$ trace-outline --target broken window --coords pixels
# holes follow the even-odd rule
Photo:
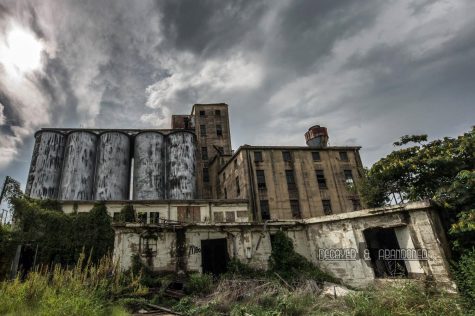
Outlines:
[[[292,217],[295,219],[300,219],[301,217],[300,207],[299,202],[298,200],[290,200],[290,202]]]
[[[122,221],[121,212],[114,212],[113,215],[113,222],[118,222]]]
[[[352,204],[353,208],[353,211],[357,211],[357,210],[361,209],[361,207],[360,200],[358,199],[351,199]]]
[[[262,156],[262,152],[260,151],[254,151],[254,162],[262,162],[263,160]]]
[[[138,212],[137,214],[138,222],[141,223],[146,224],[147,222],[147,213],[145,212]]]
[[[265,189],[266,187],[265,175],[264,170],[256,170],[257,184],[259,189]]]
[[[325,215],[330,215],[332,214],[332,210],[331,201],[327,199],[323,199],[325,200],[322,200],[323,210]]]
[[[227,199],[227,190],[228,189],[224,188],[224,198]]]
[[[238,161],[237,157],[234,161],[234,168],[237,168],[238,166]]]
[[[288,151],[283,151],[282,153],[283,157],[283,159],[285,162],[289,162],[293,159],[291,157],[291,153]]]
[[[219,110],[215,110],[215,116],[221,116],[221,111]]]
[[[239,177],[237,177],[235,178],[236,190],[237,196],[239,196],[241,191],[240,192],[240,188]]]
[[[201,150],[201,156],[202,160],[208,160],[208,154],[207,147],[202,147]]]
[[[199,111],[199,115],[202,117],[206,116],[205,115],[205,111],[204,110],[200,110],[202,111]]]
[[[201,136],[206,136],[207,134],[206,129],[206,125],[200,125],[200,132]]]
[[[347,185],[353,185],[353,181],[354,183],[353,177],[352,170],[344,170],[345,181]]]
[[[140,236],[140,253],[142,256],[146,256],[148,257],[157,255],[157,236],[151,235]]]
[[[268,200],[261,200],[260,202],[261,216],[262,220],[270,220],[270,216],[269,205]]]
[[[209,169],[207,168],[203,168],[203,182],[209,182],[210,179],[209,174]]]
[[[216,125],[216,132],[217,136],[222,136],[223,134],[222,130],[222,126],[220,125]]]
[[[382,228],[378,227],[365,230],[364,235],[375,275],[378,278],[403,278],[408,276],[405,260],[400,260],[397,255],[398,251],[401,251],[394,228]]]
[[[316,176],[318,185],[320,189],[327,189],[326,178],[325,180],[324,171],[320,169],[318,170],[316,170]]]
[[[160,220],[160,213],[158,212],[150,212],[150,224],[159,224]]]
[[[347,152],[341,151],[343,152],[339,152],[340,160],[343,161],[347,161],[349,160]]]
[[[319,161],[321,160],[320,156],[320,152],[312,152],[312,157],[313,161]]]
[[[226,222],[235,222],[235,212],[231,211],[227,211],[226,213],[225,211],[226,217]]]

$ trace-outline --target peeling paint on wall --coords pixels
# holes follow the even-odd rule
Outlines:
[[[73,132],[68,136],[66,148],[64,165],[62,174],[60,200],[92,200],[94,174],[95,167],[96,149],[97,135],[89,132]]]
[[[95,190],[94,196],[96,200],[126,200],[129,196],[130,153],[130,140],[128,135],[118,132],[107,132],[100,135],[97,150],[96,168],[95,177]]]
[[[61,170],[63,162],[65,142],[66,138],[63,134],[56,132],[41,132],[36,135],[34,148],[30,170],[27,182],[26,193],[33,198],[50,198],[55,199],[58,197],[59,185],[61,174]]]
[[[133,199],[138,200],[153,200],[164,199],[165,191],[165,185],[164,181],[165,171],[164,151],[165,147],[165,138],[162,134],[154,132],[145,132],[135,136],[134,154]]]
[[[167,169],[168,199],[194,199],[196,196],[196,172],[195,168],[196,154],[195,135],[188,132],[177,132],[168,135],[167,150]]]

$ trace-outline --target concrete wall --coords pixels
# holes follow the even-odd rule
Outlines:
[[[159,217],[166,220],[179,221],[178,208],[191,207],[199,208],[199,222],[214,222],[217,213],[222,214],[222,219],[216,218],[216,222],[250,222],[249,213],[247,201],[240,201],[236,200],[232,201],[207,201],[201,200],[181,202],[183,201],[174,201],[160,200],[158,201],[146,201],[130,203],[126,201],[109,201],[105,202],[109,215],[113,218],[115,213],[119,213],[124,206],[128,204],[132,204],[137,214],[145,213],[147,218],[146,223],[151,224],[151,213],[160,213]],[[64,201],[62,204],[63,212],[69,214],[75,212],[89,212],[94,206],[94,202],[74,201]]]
[[[187,271],[202,272],[201,240],[227,238],[227,251],[230,258],[235,258],[255,268],[267,269],[269,257],[272,251],[270,236],[279,230],[284,231],[293,241],[295,250],[325,271],[351,286],[360,287],[368,286],[377,280],[370,260],[365,260],[364,250],[367,245],[364,234],[365,230],[371,228],[394,228],[401,248],[427,249],[429,260],[405,261],[410,278],[424,279],[429,276],[442,285],[452,286],[449,274],[447,259],[448,254],[444,250],[444,239],[440,237],[436,227],[437,213],[426,203],[415,203],[402,207],[364,210],[350,213],[326,216],[301,221],[271,222],[265,225],[253,223],[224,223],[211,225],[205,223],[189,225],[181,228],[185,231],[185,250],[183,259]],[[176,266],[177,240],[173,229],[151,227],[137,224],[115,225],[116,236],[115,258],[120,259],[122,269],[130,268],[130,257],[138,252],[141,235],[159,233],[157,255],[150,258],[142,255],[143,262],[152,262],[150,267],[157,271],[167,270]],[[320,249],[355,249],[359,255],[346,261],[336,260],[325,260],[319,256]]]

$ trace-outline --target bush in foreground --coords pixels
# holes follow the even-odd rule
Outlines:
[[[104,257],[97,266],[84,261],[84,256],[81,257],[76,266],[72,269],[62,268],[58,265],[51,269],[41,269],[29,273],[23,282],[18,276],[15,280],[0,282],[0,314],[15,315],[127,315],[125,309],[112,302],[125,293],[134,293],[139,294],[146,291],[140,286],[138,278],[133,278],[119,272],[117,265],[113,263],[110,257]]]

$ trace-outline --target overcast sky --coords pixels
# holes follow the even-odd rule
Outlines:
[[[243,144],[266,145],[305,145],[304,134],[310,125],[319,124],[328,127],[331,145],[361,145],[363,162],[367,167],[391,151],[393,142],[403,134],[426,133],[432,138],[455,136],[469,130],[475,121],[475,1],[385,1],[285,0],[251,1],[149,1],[145,0],[41,1],[0,0],[0,176],[11,175],[24,184],[30,163],[34,132],[42,127],[151,128],[169,128],[171,114],[189,114],[192,104],[224,102],[230,105],[232,140],[234,149]]]

